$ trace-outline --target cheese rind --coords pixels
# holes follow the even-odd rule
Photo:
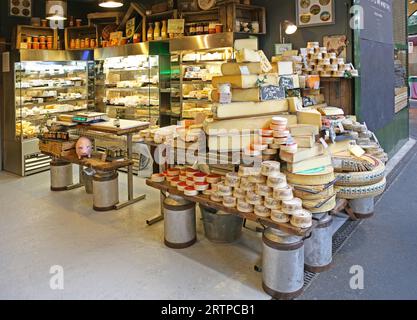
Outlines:
[[[324,149],[323,145],[319,144],[315,144],[312,148],[298,148],[297,152],[293,154],[289,153],[286,152],[281,150],[280,153],[280,158],[285,161],[291,163],[301,162],[320,155],[323,155],[324,151]]]
[[[287,164],[287,170],[292,173],[297,173],[318,168],[324,166],[328,166],[332,165],[331,157],[328,155],[320,155],[322,156],[318,156],[298,162],[290,163]]]
[[[211,131],[220,130],[240,130],[238,131],[245,130],[256,130],[260,129],[269,128],[271,121],[271,116],[253,116],[255,117],[248,118],[228,120],[210,121],[205,121],[203,126],[205,131],[208,135]],[[279,115],[288,119],[288,123],[296,123],[297,119],[295,115]]]
[[[246,67],[249,72],[249,74],[256,75],[263,73],[262,70],[261,63],[259,62],[254,62],[252,63],[225,63],[221,65],[221,69],[223,76],[225,76],[242,75],[242,71],[245,71]]]
[[[252,75],[245,75],[223,76],[217,76],[212,78],[212,83],[213,87],[217,88],[221,84],[229,83],[232,88],[239,88],[241,89],[254,88],[258,87],[258,80],[262,82],[266,85],[278,85],[278,74],[268,73],[270,74]]]
[[[318,111],[313,109],[308,109],[310,110],[306,110],[298,111],[297,113],[298,123],[301,124],[305,124],[312,125],[318,128],[316,129],[320,131],[322,124],[321,115]]]
[[[260,89],[258,88],[250,88],[248,89],[232,89],[232,102],[259,102],[260,100]],[[212,97],[212,101],[217,102],[219,102],[219,98],[218,91],[217,89],[213,89],[211,97]]]
[[[229,104],[215,104],[213,108],[213,112],[218,119],[224,119],[237,117],[252,116],[266,114],[284,112],[288,112],[288,104],[286,100],[270,100],[272,101],[257,102],[259,103],[251,102],[236,102]]]

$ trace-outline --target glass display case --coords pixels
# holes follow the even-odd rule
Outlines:
[[[233,57],[233,48],[221,48],[219,49],[212,49],[196,51],[183,51],[172,54],[171,59],[171,109],[174,114],[183,119],[194,119],[197,113],[204,113],[208,116],[212,116],[212,111],[211,92],[213,88],[211,83],[214,76],[221,76],[221,64],[232,61]]]
[[[4,164],[5,170],[24,176],[49,169],[49,158],[39,153],[37,137],[46,129],[48,119],[52,119],[62,113],[73,113],[93,108],[94,87],[89,84],[90,79],[95,76],[93,66],[89,61],[92,57],[92,51],[75,52],[69,53],[64,51],[50,50],[22,50],[10,53],[10,71],[3,74],[7,79],[4,84],[9,87],[6,92],[13,93],[6,96],[5,125],[5,153]]]
[[[169,88],[169,84],[163,83],[163,79],[162,70],[164,55],[159,52],[148,43],[138,43],[117,47],[101,48],[95,50],[95,57],[97,66],[96,91],[96,101],[99,111],[106,112],[110,117],[115,118],[138,120],[147,121],[154,125],[160,123],[160,110],[164,100],[164,88]],[[170,57],[166,53],[165,57]]]

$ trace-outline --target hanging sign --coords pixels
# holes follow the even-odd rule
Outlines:
[[[126,24],[126,37],[128,38],[132,38],[134,34],[135,30],[135,17],[132,17],[134,18],[128,20]]]

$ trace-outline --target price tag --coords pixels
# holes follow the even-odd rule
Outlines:
[[[240,69],[241,75],[250,75],[250,72],[248,67],[246,66],[241,66],[239,67]]]
[[[329,147],[326,141],[322,138],[320,138],[319,142],[322,144],[325,149],[329,149],[327,148]]]
[[[340,131],[340,133],[344,133],[345,131],[343,126],[341,122],[339,122],[338,125],[338,127]]]

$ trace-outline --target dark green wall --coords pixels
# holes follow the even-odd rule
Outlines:
[[[299,28],[297,32],[294,35],[286,36],[286,42],[293,43],[293,46],[297,49],[305,47],[307,42],[312,41],[318,41],[322,44],[323,36],[330,35],[347,35],[349,42],[352,43],[352,33],[349,27],[349,18],[347,4],[351,5],[351,0],[335,0],[335,13],[336,23],[332,25],[304,28]],[[279,25],[281,21],[289,20],[295,23],[296,21],[296,0],[254,0],[251,2],[265,7],[267,15],[267,34],[261,37],[261,46],[268,56],[272,56],[274,52],[274,44],[279,42]],[[351,44],[348,48],[348,60],[351,61],[352,55],[352,48]]]

